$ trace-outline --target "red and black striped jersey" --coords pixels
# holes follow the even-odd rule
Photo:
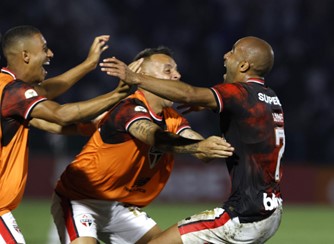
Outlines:
[[[280,182],[282,174],[280,162],[285,148],[284,120],[282,107],[280,101],[274,91],[264,85],[264,80],[258,79],[250,79],[246,82],[219,84],[211,88],[216,98],[220,115],[220,123],[221,131],[227,140],[235,149],[234,155],[226,160],[227,165],[231,178],[231,194],[228,200],[224,203],[224,207],[232,215],[239,216],[240,220],[245,222],[254,221],[261,219],[271,214],[276,206],[281,203]]]

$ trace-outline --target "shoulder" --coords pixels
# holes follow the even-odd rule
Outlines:
[[[149,111],[147,107],[141,100],[134,98],[126,98],[122,100],[114,107],[113,111],[118,112],[124,110],[130,112],[141,112],[148,113],[148,111]]]
[[[211,88],[214,94],[221,96],[225,98],[230,97],[239,96],[243,94],[247,93],[248,87],[249,86],[247,83],[241,82],[238,82],[234,83],[221,83],[216,85],[212,87]]]
[[[34,87],[20,80],[14,80],[14,81],[10,83],[5,87],[4,92],[4,96],[11,97],[9,98],[14,99],[16,96],[17,101],[21,100],[32,99],[38,99],[45,98],[44,96],[40,96],[34,88]]]

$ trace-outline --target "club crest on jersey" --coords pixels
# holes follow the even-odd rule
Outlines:
[[[25,95],[26,99],[27,99],[38,96],[37,92],[33,89],[29,89],[25,91]]]
[[[162,156],[163,154],[164,153],[160,151],[156,148],[154,147],[151,147],[148,153],[149,155],[149,159],[150,169],[154,168],[155,166],[158,162]]]
[[[12,225],[15,230],[17,233],[21,233],[20,229],[15,220],[13,220]]]
[[[137,112],[147,112],[147,109],[142,106],[137,106],[133,109]]]
[[[90,216],[84,215],[83,215],[80,220],[80,222],[83,226],[88,227],[89,227],[93,224],[93,220]]]

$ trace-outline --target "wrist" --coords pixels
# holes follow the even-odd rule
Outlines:
[[[94,70],[97,66],[97,62],[90,61],[89,59],[85,59],[82,63],[83,66],[85,70],[90,71]]]

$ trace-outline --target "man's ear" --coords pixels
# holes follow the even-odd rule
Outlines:
[[[244,73],[245,72],[250,69],[250,65],[249,62],[245,61],[243,61],[239,64],[239,68],[240,72]]]
[[[29,63],[30,59],[30,56],[28,51],[24,50],[22,52],[22,57],[25,63]]]

